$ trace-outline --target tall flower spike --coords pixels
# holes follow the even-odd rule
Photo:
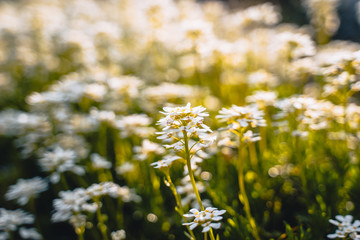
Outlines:
[[[203,106],[191,107],[190,102],[184,107],[164,107],[161,113],[165,115],[165,117],[159,120],[158,123],[162,128],[162,132],[157,132],[158,138],[166,142],[173,143],[168,145],[164,146],[169,149],[173,149],[176,151],[184,151],[185,144],[182,139],[185,132],[187,138],[195,138],[200,139],[195,144],[201,143],[204,147],[210,144],[214,141],[214,137],[207,134],[212,132],[210,128],[206,125],[203,122],[204,117],[209,116],[208,113],[204,112],[206,110]]]

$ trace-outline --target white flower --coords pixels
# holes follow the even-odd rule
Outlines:
[[[201,106],[195,107],[191,107],[190,102],[184,107],[164,107],[161,113],[166,116],[158,121],[158,125],[163,126],[163,131],[157,133],[159,139],[169,142],[175,141],[175,143],[168,145],[163,145],[167,148],[171,148],[177,151],[183,151],[185,147],[185,142],[181,139],[185,137],[190,138],[200,139],[188,148],[191,148],[198,143],[203,144],[204,147],[213,142],[214,138],[205,133],[212,132],[210,128],[203,123],[204,116],[208,116],[208,113],[203,112],[207,109]]]
[[[228,109],[224,108],[218,112],[220,113],[220,114],[216,116],[218,118],[228,123],[228,129],[230,129],[239,130],[243,128],[250,127],[254,128],[260,126],[266,126],[265,120],[263,118],[264,113],[261,111],[256,108],[258,107],[242,107],[234,105],[232,107]]]
[[[48,186],[47,182],[39,177],[34,177],[36,178],[28,179],[19,179],[16,184],[10,186],[6,194],[5,193],[5,198],[8,200],[12,200],[16,199],[18,203],[18,204],[23,205],[27,204],[30,198],[35,197],[40,193],[47,190]]]
[[[149,126],[153,120],[146,115],[144,114],[132,114],[134,115],[124,116],[120,118],[120,119],[116,121],[116,126],[120,131],[120,136],[124,138],[132,135],[136,135],[140,137],[146,137],[154,133],[154,129],[150,127]]]
[[[223,217],[219,215],[225,214],[226,210],[217,210],[217,208],[209,207],[208,207],[203,211],[199,211],[196,209],[191,209],[189,214],[185,214],[182,216],[189,218],[195,217],[193,221],[189,223],[183,223],[183,225],[189,225],[190,230],[192,230],[200,224],[203,228],[202,232],[207,232],[212,228],[218,229],[221,225],[221,223],[212,223],[212,221],[220,221]]]
[[[360,237],[359,233],[360,231],[360,220],[355,220],[352,224],[353,216],[349,215],[344,216],[338,215],[334,217],[336,218],[336,220],[330,219],[329,220],[330,223],[338,227],[338,229],[332,234],[328,234],[327,237],[331,239],[338,238],[346,238],[347,236],[351,238],[352,239],[359,239]]]
[[[277,94],[274,92],[260,91],[256,91],[253,95],[249,96],[246,97],[246,101],[250,103],[255,103],[259,106],[257,107],[261,108],[261,109],[268,106],[273,106],[275,103],[277,98]]]
[[[144,95],[146,99],[158,102],[165,102],[169,100],[170,99],[182,98],[186,98],[188,99],[199,94],[199,91],[192,86],[188,85],[176,84],[168,83],[164,83],[162,84],[157,86],[149,87],[143,91],[143,95]]]
[[[81,166],[76,165],[76,161],[78,161],[76,151],[68,149],[64,149],[58,146],[52,151],[45,152],[39,160],[40,165],[44,171],[53,172],[50,178],[53,184],[58,182],[60,178],[59,174],[63,172],[70,171],[78,175],[82,175],[85,174],[85,169]]]
[[[135,165],[129,162],[126,162],[117,167],[116,168],[115,170],[117,174],[121,175],[126,173],[129,172],[133,171],[135,169]]]
[[[181,204],[184,206],[189,204],[195,201],[196,203],[196,196],[194,192],[193,187],[188,176],[185,176],[181,181],[181,183],[182,185],[176,187],[176,192],[177,190],[178,194],[183,195],[181,198]],[[203,193],[206,189],[204,184],[201,182],[197,182],[196,185],[197,188],[199,193]]]
[[[164,153],[165,152],[164,148],[160,146],[160,145],[150,141],[147,139],[146,139],[142,141],[142,145],[140,146],[135,146],[133,149],[136,154],[135,156],[134,154],[134,158],[138,160],[143,161],[147,159],[151,153],[153,153],[159,155]]]
[[[19,230],[19,232],[20,236],[24,239],[29,239],[38,240],[42,239],[41,233],[40,235],[35,228],[27,228],[21,227]]]
[[[19,226],[21,225],[34,223],[34,219],[33,215],[23,211],[24,210],[19,209],[15,210],[7,210],[3,208],[0,208],[0,231],[16,231]]]
[[[63,191],[59,192],[60,199],[56,199],[52,202],[56,212],[52,215],[52,221],[55,222],[67,221],[76,213],[83,211],[95,212],[98,206],[87,202],[92,198],[85,192],[87,191],[83,188],[77,188],[73,190]]]
[[[121,240],[126,239],[126,234],[125,230],[121,229],[122,230],[118,230],[111,233],[111,236],[112,240]]]
[[[100,155],[96,153],[92,153],[90,157],[92,162],[92,167],[93,165],[94,169],[107,169],[111,168],[112,164],[112,163],[108,161],[103,157]]]
[[[86,190],[87,196],[88,194],[91,198],[108,195],[114,198],[118,198],[119,197],[125,202],[134,201],[136,202],[141,200],[140,196],[136,195],[133,190],[125,186],[122,187],[115,183],[111,182],[104,182],[97,184],[93,184],[89,187]]]
[[[174,161],[178,159],[180,159],[180,157],[171,155],[168,155],[164,157],[164,159],[158,161],[150,164],[152,166],[155,168],[162,168],[169,167],[172,163]]]
[[[250,130],[249,130],[247,131],[243,134],[242,141],[247,142],[255,142],[260,140],[262,138],[258,135],[260,134],[254,133]]]

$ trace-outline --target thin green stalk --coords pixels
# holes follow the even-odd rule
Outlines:
[[[205,209],[202,203],[199,192],[198,191],[193,173],[191,166],[191,160],[188,142],[187,132],[186,131],[182,131],[182,132],[184,136],[185,154],[189,174],[193,189],[196,196],[196,198],[202,211],[206,210]],[[210,229],[210,236],[211,240],[215,240],[211,227]]]
[[[176,200],[177,206],[178,206],[177,210],[179,214],[180,214],[183,219],[185,223],[187,223],[187,219],[182,215],[184,215],[184,211],[181,202],[181,198],[179,194],[177,193],[176,188],[172,181],[168,171],[166,173],[167,182],[169,183],[169,186]],[[195,236],[192,230],[190,230],[189,226],[186,226],[187,229],[193,240],[196,240]]]
[[[210,235],[209,233],[210,237],[211,240],[215,240],[215,239],[212,228],[210,228]]]
[[[104,225],[104,220],[101,213],[100,208],[101,204],[99,200],[95,200],[96,204],[97,202],[98,207],[96,212],[98,220],[98,228],[100,229],[102,236],[104,240],[108,240],[107,232],[107,228],[105,224]]]
[[[186,131],[182,131],[184,136],[185,154],[185,158],[186,158],[189,175],[194,192],[196,196],[197,201],[201,209],[201,211],[203,211],[205,210],[202,203],[199,192],[198,191],[193,173],[191,166],[191,161],[189,148],[188,141],[187,133]]]
[[[260,135],[261,137],[259,145],[260,145],[260,151],[261,153],[265,153],[267,149],[267,141],[266,143],[267,136],[266,129],[265,127],[261,127],[259,128],[260,132]],[[267,123],[271,121],[267,120]]]
[[[238,179],[240,191],[239,198],[240,202],[244,205],[244,209],[247,217],[249,219],[250,225],[252,229],[252,233],[254,237],[256,240],[260,240],[260,238],[258,234],[256,224],[254,219],[251,214],[250,206],[248,198],[246,192],[244,181],[244,171],[243,166],[244,164],[242,156],[242,152],[243,148],[241,142],[242,141],[238,141],[240,142],[239,146],[238,161]]]
[[[257,171],[259,170],[259,168],[257,156],[255,145],[255,143],[254,142],[250,142],[249,145],[249,151],[250,161],[253,169]]]

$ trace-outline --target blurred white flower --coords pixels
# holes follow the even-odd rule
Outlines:
[[[215,117],[218,118],[228,123],[229,124],[227,128],[230,129],[239,130],[243,128],[250,127],[254,128],[257,127],[262,126],[266,126],[266,123],[263,117],[264,113],[260,110],[257,109],[257,107],[247,107],[249,106],[243,107],[242,107],[234,105],[232,107],[228,109],[224,108],[218,112],[220,113]]]
[[[121,240],[126,239],[126,234],[125,230],[121,229],[122,230],[118,230],[111,233],[111,236],[112,240]]]
[[[120,131],[120,136],[125,138],[131,136],[131,135],[135,135],[143,138],[153,134],[155,130],[151,127],[148,126],[152,123],[152,119],[145,114],[134,114],[132,115],[124,116],[117,120],[116,122],[116,126]]]
[[[35,228],[26,228],[22,227],[19,229],[19,233],[22,238],[25,239],[39,240],[43,238],[42,237]]]
[[[173,162],[178,159],[180,159],[180,157],[171,155],[167,155],[166,157],[165,155],[163,159],[150,164],[152,166],[155,168],[164,168],[169,167],[172,163]]]
[[[94,169],[110,169],[112,167],[112,163],[110,162],[100,155],[96,153],[92,153],[94,154],[91,154],[90,158],[92,162],[92,165]]]
[[[30,198],[34,198],[38,196],[40,192],[46,191],[48,188],[48,184],[46,181],[39,177],[35,177],[31,179],[18,179],[17,183],[13,185],[10,186],[6,194],[5,193],[5,198],[8,200],[17,200],[18,204],[23,205],[27,204]]]
[[[7,210],[3,208],[0,208],[0,231],[15,231],[17,230],[19,226],[26,224],[30,224],[34,223],[34,219],[33,215],[26,212],[20,209],[14,210]]]
[[[60,173],[67,172],[65,171],[70,171],[78,175],[85,175],[85,170],[83,166],[76,165],[77,160],[78,162],[78,157],[75,151],[68,149],[64,149],[58,146],[56,146],[54,150],[43,153],[41,158],[39,159],[39,163],[42,169],[47,172],[51,172],[50,179],[52,183],[57,183],[60,179]]]
[[[138,160],[142,161],[146,160],[149,156],[151,154],[155,154],[160,155],[164,153],[165,151],[163,147],[156,143],[149,141],[151,140],[146,139],[142,141],[142,145],[140,146],[135,146],[133,149],[136,154],[134,156],[135,159]]]

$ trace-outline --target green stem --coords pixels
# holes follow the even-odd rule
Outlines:
[[[259,168],[257,156],[255,145],[255,143],[254,142],[250,142],[249,145],[249,151],[250,161],[253,169],[257,171],[259,171]]]
[[[184,215],[184,211],[181,202],[181,198],[179,194],[177,193],[175,185],[174,185],[168,172],[166,172],[166,177],[168,182],[170,186],[169,186],[172,191],[173,194],[176,200],[177,205],[178,207],[177,211],[181,216],[183,219],[185,223],[187,223],[187,219],[182,215]],[[186,226],[187,229],[193,240],[197,240],[196,239],[192,230],[190,230],[189,226]]]
[[[96,212],[98,220],[98,227],[100,230],[104,240],[108,240],[107,232],[107,228],[105,224],[104,225],[104,220],[103,218],[100,210],[101,204],[99,200],[95,200],[96,204],[97,202],[98,207]]]
[[[210,228],[210,235],[209,233],[210,237],[211,240],[215,240],[215,239],[212,228]]]
[[[254,219],[251,214],[250,206],[248,198],[246,193],[244,181],[244,173],[243,166],[244,164],[242,156],[242,151],[244,148],[242,147],[241,140],[239,140],[239,146],[238,151],[239,149],[238,158],[238,179],[240,191],[239,198],[240,202],[244,205],[244,209],[247,217],[249,220],[250,225],[252,229],[252,233],[254,237],[256,240],[260,240],[260,238],[258,234],[256,224]]]
[[[189,175],[196,198],[202,211],[206,210],[205,209],[202,203],[199,192],[198,191],[193,173],[191,166],[191,160],[188,142],[187,132],[183,130],[182,132],[184,136],[185,154],[187,163],[188,171]],[[212,229],[210,227],[210,236],[211,240],[215,240],[214,236],[213,235]]]
[[[186,131],[182,131],[184,136],[185,154],[186,159],[187,163],[188,171],[191,182],[194,192],[196,196],[197,201],[201,209],[201,211],[203,211],[205,210],[202,203],[199,192],[198,191],[193,173],[191,166],[191,161],[189,148],[188,141],[187,133]]]

